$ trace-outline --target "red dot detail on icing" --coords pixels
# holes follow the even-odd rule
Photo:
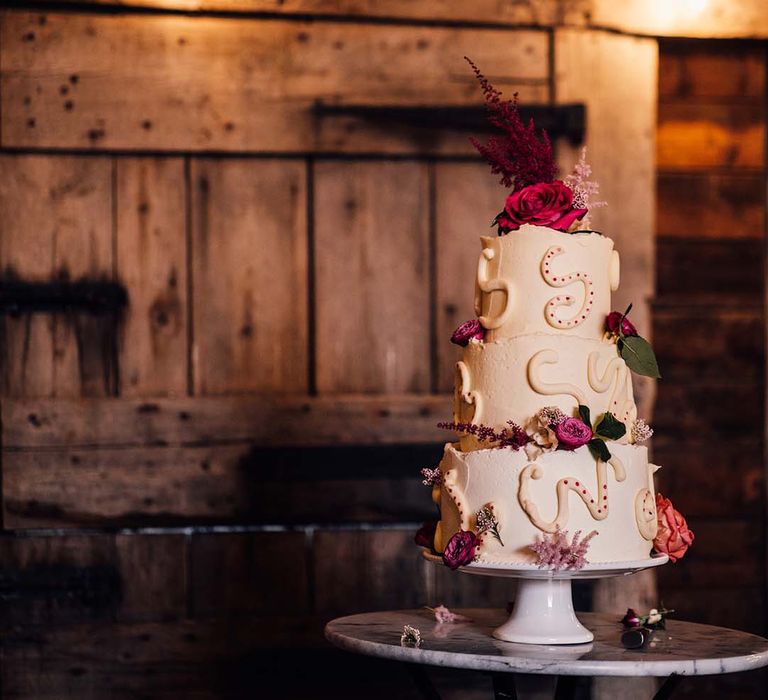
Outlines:
[[[567,485],[568,484],[568,480],[564,480],[563,483]]]
[[[594,499],[590,499],[590,503],[594,504]]]
[[[607,489],[607,484],[604,484],[603,488],[606,489]]]
[[[582,490],[582,494],[586,495],[587,493],[587,491],[586,490]]]

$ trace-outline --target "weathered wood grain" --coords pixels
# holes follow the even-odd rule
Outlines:
[[[129,4],[134,7],[206,12],[261,13],[292,15],[342,16],[363,19],[368,17],[419,20],[434,22],[452,22],[536,25],[549,26],[557,19],[558,0],[527,0],[501,4],[496,0],[475,0],[471,3],[447,3],[442,0],[382,0],[197,0],[192,8],[188,0],[85,0],[55,0],[44,4],[66,6],[70,4],[117,7]]]
[[[247,444],[203,447],[108,448],[90,449],[65,448],[36,451],[6,452],[3,458],[4,522],[7,527],[71,527],[211,524],[268,523],[310,523],[420,521],[431,516],[435,510],[418,472],[425,465],[439,462],[442,445],[436,444],[399,449],[377,446],[377,456],[362,448],[323,450],[317,447],[283,456],[280,452],[260,449]]]
[[[281,397],[242,396],[178,399],[158,399],[151,401],[111,399],[73,401],[59,400],[8,400],[1,403],[4,448],[18,448],[118,446],[187,446],[249,442],[263,446],[283,447],[304,445],[425,443],[446,440],[446,433],[435,426],[437,422],[448,418],[451,398],[447,395],[386,396],[382,397],[353,395],[333,397]]]
[[[191,589],[190,594],[190,615],[195,618],[227,617],[241,615],[280,616],[289,612],[293,615],[310,615],[310,574],[307,564],[306,548],[309,541],[304,532],[230,533],[193,535],[190,544]]]
[[[704,304],[683,306],[658,303],[654,306],[654,349],[666,382],[689,384],[712,383],[716,385],[726,382],[735,385],[763,383],[765,352],[763,335],[765,320],[763,310],[757,305],[731,308]],[[681,332],[685,334],[681,343]]]
[[[327,648],[322,638],[323,619],[286,614],[281,617],[260,618],[249,616],[236,616],[207,621],[156,622],[125,624],[93,623],[43,629],[22,628],[4,636],[2,647],[3,672],[1,689],[3,698],[52,700],[61,697],[64,688],[67,696],[93,700],[106,697],[125,700],[142,696],[166,700],[183,697],[192,700],[212,700],[223,697],[242,697],[243,688],[260,688],[259,696],[271,700],[289,693],[296,697],[307,697],[312,691],[295,671],[295,660],[300,648],[311,649],[303,668],[313,668],[311,659]],[[342,673],[342,665],[335,665],[333,673],[321,681],[325,687],[333,688],[332,677]],[[277,651],[292,647],[293,666]],[[324,663],[318,663],[311,683],[317,686]]]
[[[707,172],[697,173],[681,171],[661,171],[657,179],[657,235],[665,237],[711,238],[720,239],[762,238],[765,230],[765,194],[762,174],[749,172],[728,174]]]
[[[317,100],[344,105],[417,105],[478,104],[479,92],[462,56],[469,55],[508,93],[518,89],[526,102],[546,100],[548,42],[545,32],[410,26],[266,19],[258,21],[205,17],[74,14],[7,11],[2,15],[1,53],[2,139],[3,146],[167,151],[296,152],[470,153],[465,135],[375,123],[342,117],[316,119],[311,109]]]
[[[667,169],[728,168],[751,168],[759,171],[763,166],[765,129],[763,121],[764,110],[761,105],[741,104],[691,104],[681,101],[660,104],[657,137],[657,163],[659,168]]]
[[[458,358],[457,348],[449,342],[450,335],[459,323],[474,317],[474,290],[477,260],[480,252],[479,236],[493,234],[490,223],[503,206],[507,194],[485,163],[437,163],[435,167],[435,219],[436,299],[435,305],[436,319],[437,387],[439,391],[453,391],[455,364]]]
[[[314,598],[317,611],[330,616],[366,611],[419,607],[425,603],[423,586],[421,582],[424,563],[413,540],[414,531],[400,529],[375,531],[320,531],[316,533],[312,555],[315,578]],[[338,564],[341,560],[346,564],[344,577],[338,576]]]
[[[657,238],[656,247],[658,300],[666,304],[675,302],[704,304],[711,308],[713,303],[722,306],[744,305],[761,306],[764,287],[763,270],[763,239],[722,239],[666,236]]]
[[[5,277],[37,281],[86,278],[92,281],[110,279],[112,272],[111,164],[110,159],[27,155],[3,155],[0,159],[0,211],[4,223],[0,238],[0,267]],[[3,391],[6,396],[95,396],[115,393],[117,377],[114,354],[115,319],[63,310],[55,314],[24,314],[17,318],[4,316],[2,349]]]
[[[193,343],[194,393],[205,395],[259,391],[283,393],[306,392],[308,379],[307,300],[307,238],[305,165],[299,160],[277,160],[204,159],[192,161],[192,213]]]
[[[764,48],[752,43],[727,42],[717,43],[684,42],[668,41],[662,43],[659,76],[659,96],[661,102],[678,100],[693,101],[711,101],[720,100],[732,102],[760,102],[764,99],[766,70]]]
[[[121,335],[120,352],[121,396],[186,395],[188,374],[187,321],[188,308],[187,297],[186,188],[183,159],[133,158],[120,158],[116,160],[117,250],[117,277],[126,288],[130,300]]]
[[[344,392],[413,393],[428,391],[430,387],[430,313],[429,187],[426,165],[416,162],[347,162],[325,161],[317,164],[315,176],[316,350],[316,380],[318,392],[327,394]]]
[[[115,536],[116,568],[120,572],[121,588],[120,604],[114,617],[120,622],[137,622],[182,619],[188,614],[188,593],[191,583],[195,580],[188,566],[188,539],[186,535],[177,533],[146,534],[142,533],[119,533]],[[210,573],[199,573],[203,577]]]

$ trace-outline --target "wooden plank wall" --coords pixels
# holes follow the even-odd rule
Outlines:
[[[662,42],[660,48],[657,239],[657,295],[654,305],[654,340],[665,378],[659,383],[655,421],[654,458],[664,468],[658,473],[660,484],[686,516],[698,538],[683,567],[665,567],[659,571],[659,594],[674,602],[682,617],[764,633],[766,610],[765,472],[763,454],[764,397],[764,354],[765,140],[766,50],[762,44]],[[719,680],[689,690],[724,697],[762,695],[758,674]]]
[[[1,320],[2,526],[0,537],[0,628],[2,632],[2,698],[238,697],[242,688],[259,687],[262,697],[299,698],[331,691],[338,697],[416,697],[409,679],[395,668],[331,652],[320,637],[323,621],[343,612],[444,603],[451,606],[503,604],[515,591],[499,581],[447,575],[418,561],[411,540],[414,527],[434,512],[417,470],[438,460],[444,436],[434,425],[449,412],[455,350],[445,341],[452,327],[471,315],[474,252],[504,193],[473,154],[463,133],[342,116],[318,118],[312,110],[318,100],[334,105],[478,105],[479,92],[461,57],[469,54],[505,93],[519,91],[522,102],[581,101],[555,63],[581,55],[598,65],[621,53],[628,66],[655,66],[654,42],[581,30],[557,36],[553,3],[497,5],[394,2],[360,3],[293,2],[262,16],[209,2],[209,14],[130,11],[105,3],[59,3],[61,10],[3,10],[0,17],[0,270],[7,281],[85,280],[118,283],[129,303],[119,314],[94,315],[73,309],[4,315]],[[639,216],[618,235],[635,242],[638,269],[652,268],[648,223]],[[589,107],[596,132],[609,125],[620,84],[609,80]],[[620,198],[631,182],[649,209],[652,193],[632,168],[610,176]],[[446,688],[467,698],[489,690],[465,674],[442,675]],[[654,81],[647,73],[640,116],[650,135]],[[637,276],[636,296],[646,296],[647,276]]]

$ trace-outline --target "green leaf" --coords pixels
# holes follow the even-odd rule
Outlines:
[[[595,432],[600,436],[607,439],[616,440],[624,436],[626,432],[626,428],[625,424],[617,420],[611,412],[606,412],[602,417],[598,424]]]
[[[587,425],[591,427],[590,411],[588,407],[584,405],[579,405],[578,408],[579,414],[583,422]]]
[[[652,348],[648,342],[639,336],[625,336],[620,340],[619,347],[619,352],[629,368],[634,372],[638,374],[655,378],[661,378],[655,355]]]
[[[587,445],[590,451],[595,458],[607,463],[611,457],[610,452],[604,441],[598,438],[594,438],[587,443]]]

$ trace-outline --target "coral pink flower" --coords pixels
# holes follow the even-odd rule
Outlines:
[[[670,500],[657,493],[656,498],[656,503],[658,523],[658,531],[653,543],[657,552],[668,554],[671,561],[675,562],[683,556],[694,541],[694,533],[689,529],[685,519],[673,506]]]
[[[472,562],[474,558],[477,544],[477,538],[474,532],[462,530],[454,534],[448,542],[443,553],[443,563],[451,569],[455,570]]]
[[[563,231],[567,230],[573,222],[584,217],[587,209],[573,209],[573,193],[562,181],[557,180],[550,183],[542,182],[530,185],[512,193],[507,198],[504,211],[497,217],[497,222],[505,231],[518,229],[522,224],[529,224],[549,227]]]
[[[569,417],[554,427],[555,433],[557,437],[560,449],[573,450],[588,443],[592,439],[593,435],[591,428],[581,420],[573,417]]]

